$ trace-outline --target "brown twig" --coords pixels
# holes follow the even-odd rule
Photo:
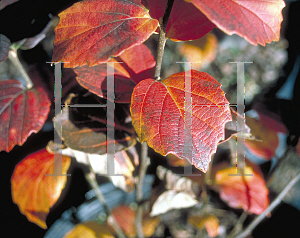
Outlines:
[[[162,26],[160,26],[160,30],[158,44],[157,48],[156,63],[154,77],[155,80],[160,80],[161,68],[164,51],[165,44],[167,39],[166,39],[164,30],[163,30]],[[160,24],[162,24],[162,17],[160,20]]]

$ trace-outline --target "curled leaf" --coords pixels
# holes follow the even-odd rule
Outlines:
[[[65,186],[67,180],[67,176],[46,176],[46,174],[54,174],[54,155],[49,153],[46,149],[44,149],[29,155],[16,166],[11,179],[12,189],[12,196],[13,202],[17,204],[22,214],[26,216],[29,221],[33,222],[46,230],[46,218],[49,212],[49,210],[56,202],[60,196],[61,192]],[[66,156],[62,156],[62,174],[67,174],[67,171],[70,165],[71,159]]]
[[[246,115],[246,120],[251,130],[251,134],[258,140],[253,140],[245,139],[245,145],[250,152],[257,156],[266,160],[268,160],[272,158],[275,154],[275,152],[279,144],[279,139],[276,131],[272,130],[266,123],[260,119],[251,118],[250,116]]]
[[[156,216],[160,214],[163,214],[173,209],[179,209],[191,207],[197,204],[198,202],[190,195],[184,192],[181,192],[177,193],[176,191],[172,190],[168,190],[161,194],[157,199],[153,205],[152,210],[150,214],[150,216]]]

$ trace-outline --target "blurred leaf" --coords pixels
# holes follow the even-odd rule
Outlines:
[[[86,65],[93,66],[108,61],[113,56],[119,56],[125,50],[142,43],[151,36],[158,26],[158,20],[152,19],[142,5],[137,1],[129,0],[125,1],[121,0],[90,0],[76,3],[59,14],[60,20],[55,29],[54,49],[52,61],[60,61],[71,62],[64,67],[74,67]]]
[[[221,199],[225,201],[228,205],[234,208],[242,208],[250,213],[261,214],[269,205],[268,193],[269,193],[264,180],[260,172],[256,168],[255,170],[249,166],[245,166],[244,174],[255,174],[252,176],[229,176],[229,174],[237,174],[237,168],[235,167],[228,168],[221,170],[216,173],[215,181],[217,185],[220,185],[220,195]]]
[[[177,193],[177,192],[173,190],[168,190],[170,191],[166,191],[159,196],[153,205],[152,210],[150,214],[150,216],[155,216],[166,213],[167,212],[173,209],[179,209],[191,207],[197,204],[198,202],[190,195],[184,192],[181,192]]]
[[[100,224],[96,222],[92,221],[87,221],[89,222],[82,223],[77,225],[63,237],[66,238],[114,238],[114,237],[108,228],[105,224]]]
[[[179,53],[183,55],[189,63],[190,62],[200,62],[198,63],[192,64],[192,68],[196,70],[199,70],[204,67],[210,63],[215,60],[217,50],[218,42],[218,41],[215,35],[211,33],[209,33],[197,40],[185,42],[178,46]]]
[[[168,190],[173,190],[177,192],[184,192],[194,198],[196,197],[192,189],[192,180],[191,180],[188,178],[179,176],[179,175],[173,173],[169,170],[161,166],[158,166],[157,169],[157,175],[159,179],[165,181],[165,188]]]
[[[22,214],[26,216],[28,220],[38,225],[44,229],[46,229],[46,218],[49,212],[49,210],[56,202],[60,196],[62,191],[65,186],[67,180],[67,176],[46,176],[46,174],[54,174],[54,155],[49,153],[46,149],[44,149],[29,155],[16,166],[11,179],[12,188],[11,186],[13,202],[17,204]],[[62,156],[62,174],[66,174],[69,168],[71,160],[68,156]]]
[[[37,133],[42,127],[48,116],[51,104],[44,90],[39,87],[28,90],[23,87],[20,81],[14,79],[10,80],[5,80],[0,82],[0,151],[4,150],[8,152],[17,144],[22,146],[32,132]]]
[[[125,205],[120,205],[112,210],[112,213],[117,222],[128,237],[136,237],[135,218],[136,220],[136,211]],[[143,232],[146,237],[148,237],[152,236],[154,232],[156,227],[159,223],[160,219],[157,217],[148,217],[150,216],[146,214],[143,216],[143,220],[142,224],[143,228]]]
[[[248,115],[246,115],[246,121],[251,130],[251,134],[258,140],[255,140],[245,139],[245,145],[250,152],[259,157],[268,160],[272,158],[275,154],[276,148],[277,148],[279,143],[279,139],[276,131],[272,130],[268,125],[266,120],[266,122],[259,119],[252,118]],[[256,141],[259,140],[261,141]]]
[[[181,159],[176,156],[172,154],[168,154],[167,156],[166,154],[166,158],[169,165],[174,167],[178,167],[191,166],[191,164],[185,159]]]
[[[116,58],[112,58],[109,62],[123,62],[114,64],[114,78],[115,86],[114,90],[115,94],[115,102],[120,103],[130,103],[133,90],[137,83],[144,79],[153,77],[154,73],[155,61],[150,50],[148,49],[146,45],[142,44],[133,47],[123,52],[120,56]],[[102,64],[92,67],[84,66],[75,68],[74,71],[78,74],[77,80],[80,85],[99,96],[100,97],[107,98],[107,77],[112,75],[108,75],[107,68],[112,67],[111,64]]]
[[[214,237],[218,235],[219,233],[218,229],[219,227],[219,220],[216,216],[212,214],[207,214],[209,215],[196,216],[198,215],[193,215],[189,217],[188,222],[192,225],[197,229],[203,229],[205,225],[205,227],[208,233],[209,237]]]
[[[136,212],[133,210],[128,206],[124,205],[119,205],[121,206],[118,206],[112,210],[112,214],[119,225],[126,235],[130,237],[134,237],[136,233],[135,226],[135,222]]]
[[[10,39],[5,36],[6,35],[0,34],[0,63],[7,59],[9,52],[9,48],[11,44],[11,43]]]

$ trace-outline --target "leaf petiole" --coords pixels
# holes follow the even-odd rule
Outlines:
[[[34,86],[30,78],[25,70],[23,66],[19,60],[17,53],[17,50],[15,48],[11,48],[10,52],[9,50],[9,55],[8,57],[10,60],[19,71],[23,77],[26,83],[26,87],[27,89],[31,89]]]

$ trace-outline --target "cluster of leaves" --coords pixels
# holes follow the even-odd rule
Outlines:
[[[176,73],[162,80],[159,73],[161,62],[158,55],[156,61],[151,52],[144,43],[154,33],[160,33],[158,51],[162,52],[166,38],[176,41],[187,41],[200,39],[216,26],[228,34],[237,34],[255,45],[259,44],[264,45],[278,39],[282,18],[281,11],[285,3],[281,0],[239,1],[177,0],[173,1],[161,0],[87,0],[77,3],[59,14],[60,20],[55,30],[53,62],[66,62],[65,67],[73,68],[78,83],[90,92],[83,95],[68,95],[65,105],[80,104],[104,104],[109,100],[107,86],[109,78],[114,77],[115,109],[114,121],[115,139],[105,137],[107,130],[106,124],[110,121],[105,108],[87,108],[65,107],[60,115],[56,115],[55,122],[62,125],[62,131],[57,131],[64,143],[64,149],[52,143],[45,149],[27,157],[17,165],[12,178],[12,192],[14,202],[18,204],[21,212],[31,221],[46,229],[46,218],[49,210],[57,200],[66,182],[66,177],[44,176],[54,173],[54,153],[63,153],[62,162],[63,174],[67,173],[70,163],[70,157],[75,157],[77,161],[90,164],[92,169],[101,174],[105,173],[105,161],[101,156],[106,157],[106,148],[108,144],[115,144],[115,168],[125,175],[122,181],[111,178],[114,184],[129,192],[133,190],[135,181],[133,174],[141,159],[135,148],[136,142],[145,142],[158,153],[165,156],[171,166],[187,166],[186,161],[199,169],[198,176],[167,178],[175,175],[167,171],[157,174],[162,181],[174,181],[167,182],[163,192],[154,193],[152,200],[152,211],[144,216],[146,225],[143,229],[146,236],[151,236],[160,220],[154,217],[173,209],[193,206],[200,202],[192,188],[192,183],[202,190],[200,199],[209,205],[206,189],[215,190],[230,207],[243,209],[249,213],[261,214],[269,205],[268,190],[262,175],[256,166],[247,164],[244,171],[255,176],[227,176],[236,173],[236,168],[227,163],[208,167],[212,156],[221,142],[233,140],[231,136],[240,133],[249,136],[249,129],[245,124],[236,126],[242,117],[228,107],[228,102],[219,82],[207,73],[194,70]],[[22,145],[32,132],[38,132],[47,118],[51,104],[43,88],[28,85],[25,89],[18,80],[11,79],[0,82],[0,150],[11,151],[15,145]],[[217,236],[219,221],[215,213],[204,211],[190,217],[189,222],[197,229],[206,229],[210,237]],[[134,224],[136,212],[125,206],[111,212],[127,236],[132,237],[137,236]],[[113,229],[104,224],[100,225],[91,222],[77,227],[65,237],[75,237],[93,231],[93,237],[112,237]],[[267,158],[272,158],[275,141],[269,142],[267,133],[260,137],[264,144],[252,139],[247,140],[247,146]],[[4,61],[8,56],[13,60],[16,52],[8,39],[0,34],[0,60]],[[191,80],[191,108],[186,108],[186,78]],[[41,36],[17,43],[25,49],[35,46]],[[263,127],[249,119],[252,134],[263,133],[259,127]],[[191,114],[192,124],[185,130],[187,111]],[[189,145],[190,153],[185,152],[185,143]]]

